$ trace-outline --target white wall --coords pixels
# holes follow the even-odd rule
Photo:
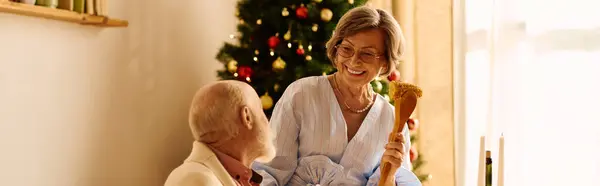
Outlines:
[[[110,28],[104,29],[61,22],[0,13],[0,150],[0,185],[39,186],[108,186],[161,185],[171,169],[178,165],[187,155],[191,146],[191,136],[188,131],[186,118],[188,106],[194,91],[200,86],[216,79],[216,69],[222,67],[214,58],[218,48],[235,30],[235,0],[219,1],[139,1],[115,1],[110,2],[110,15],[131,21],[129,28]]]

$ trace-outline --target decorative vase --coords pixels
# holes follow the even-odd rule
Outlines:
[[[36,0],[20,0],[20,2],[26,4],[35,5],[36,4]]]
[[[58,0],[37,0],[36,3],[36,5],[49,7],[52,8],[56,8],[58,5]]]

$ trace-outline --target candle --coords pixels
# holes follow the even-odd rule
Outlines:
[[[504,139],[503,134],[502,134],[499,140],[499,149],[498,154],[499,152],[498,163],[498,174],[497,179],[498,177],[497,186],[504,186]]]
[[[481,136],[480,141],[479,161],[478,168],[478,186],[485,186],[485,172],[486,168],[485,155],[485,136]]]

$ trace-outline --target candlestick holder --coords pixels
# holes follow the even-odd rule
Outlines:
[[[492,161],[492,154],[490,150],[485,150],[485,136],[481,136],[480,141],[480,146],[478,164],[478,175],[477,186],[493,186],[493,167],[494,161]],[[502,134],[499,140],[498,156],[497,167],[498,165],[497,174],[497,186],[504,186],[504,137]]]

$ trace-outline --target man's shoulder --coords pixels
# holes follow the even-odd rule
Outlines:
[[[165,186],[181,186],[204,185],[221,185],[221,184],[215,173],[208,167],[202,163],[186,161],[181,165],[173,170],[165,182]]]

